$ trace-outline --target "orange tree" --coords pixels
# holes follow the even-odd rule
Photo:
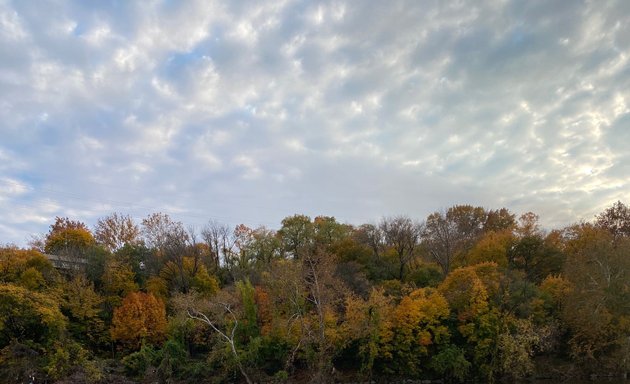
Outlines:
[[[144,342],[155,344],[162,342],[165,338],[167,323],[165,306],[163,302],[158,298],[149,293],[137,292],[131,292],[123,300],[121,305],[114,310],[111,332],[112,339],[121,343],[126,347],[133,350],[139,349]]]

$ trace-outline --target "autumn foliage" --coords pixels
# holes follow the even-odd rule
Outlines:
[[[27,382],[34,371],[42,381],[125,382],[121,372],[139,382],[311,382],[441,380],[447,382],[515,380],[543,375],[580,376],[630,372],[630,210],[619,201],[592,220],[546,232],[532,211],[518,216],[504,208],[493,210],[462,204],[432,213],[423,222],[402,215],[356,226],[340,223],[332,216],[293,215],[283,219],[277,231],[266,227],[228,226],[211,221],[198,232],[162,213],[152,214],[138,224],[128,215],[113,214],[98,221],[93,231],[80,221],[58,217],[39,243],[27,250],[11,246],[0,247],[0,382]],[[73,267],[54,266],[44,252],[81,262]]]
[[[163,302],[151,294],[140,292],[131,292],[123,300],[121,305],[114,310],[114,315],[112,321],[111,335],[113,340],[118,341],[125,346],[131,349],[137,349],[144,343],[157,344],[164,340],[167,326],[165,306]]]

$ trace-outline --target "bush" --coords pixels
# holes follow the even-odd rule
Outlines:
[[[159,353],[153,349],[151,345],[145,345],[137,352],[131,353],[123,358],[122,362],[125,368],[126,373],[131,376],[140,376],[144,374],[149,367],[154,366],[159,357]]]

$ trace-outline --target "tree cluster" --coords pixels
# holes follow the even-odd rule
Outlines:
[[[329,382],[392,379],[442,379],[450,382],[512,380],[553,372],[558,375],[629,372],[630,361],[630,210],[620,201],[597,216],[593,222],[581,222],[553,232],[541,230],[534,212],[517,216],[508,210],[459,205],[431,214],[422,222],[406,216],[386,217],[377,222],[355,226],[339,223],[334,217],[295,215],[283,219],[278,230],[237,225],[234,229],[213,221],[196,231],[162,213],[151,214],[139,223],[119,212],[100,219],[92,230],[79,221],[58,217],[47,233],[28,250],[10,246],[0,247],[0,381],[19,384],[34,376],[49,382],[296,382]],[[78,261],[65,268],[54,268],[47,255]]]

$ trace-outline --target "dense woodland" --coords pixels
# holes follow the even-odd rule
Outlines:
[[[189,228],[165,214],[155,213],[138,223],[122,213],[101,218],[93,229],[70,218],[57,218],[47,233],[32,241],[30,250],[8,245],[0,247],[0,383],[23,383],[36,376],[36,382],[208,382],[277,382],[390,381],[397,378],[424,379],[497,381],[545,375],[572,377],[591,374],[621,374],[630,371],[630,209],[620,201],[588,221],[550,232],[542,229],[534,212],[518,216],[508,210],[459,205],[432,214],[420,223],[406,216],[384,217],[378,222],[356,226],[339,223],[332,217],[295,215],[283,219],[279,230],[241,226],[233,228],[211,221],[203,228]],[[46,255],[55,255],[69,261],[66,268],[55,268]]]

